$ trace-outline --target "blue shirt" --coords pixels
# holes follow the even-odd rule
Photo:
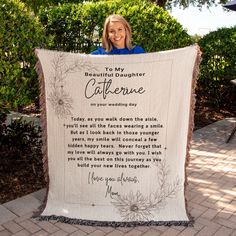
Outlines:
[[[110,52],[106,52],[104,48],[100,47],[96,50],[90,53],[93,55],[111,55],[128,54],[138,54],[145,53],[144,49],[140,46],[136,46],[134,47],[130,50],[127,48],[125,48],[119,49],[113,46],[112,50]]]

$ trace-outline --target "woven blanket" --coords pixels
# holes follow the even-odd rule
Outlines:
[[[185,191],[186,179],[186,166],[193,125],[194,87],[196,80],[200,55],[198,45],[155,53],[150,53],[134,55],[89,55],[37,49],[36,53],[39,59],[37,67],[41,82],[41,97],[44,144],[45,168],[49,180],[47,198],[44,209],[41,214],[40,219],[56,219],[64,222],[94,225],[128,226],[141,225],[189,225],[191,221],[186,209]]]

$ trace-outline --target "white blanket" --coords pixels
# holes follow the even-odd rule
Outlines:
[[[71,222],[101,225],[179,224],[188,224],[190,220],[186,211],[185,194],[185,169],[192,124],[192,116],[194,74],[197,67],[196,62],[199,57],[197,45],[184,48],[163,52],[132,55],[96,56],[45,50],[36,50],[41,65],[42,85],[41,91],[44,111],[43,115],[45,124],[45,154],[48,165],[49,186],[46,206],[41,215],[42,219],[58,219],[65,222]]]

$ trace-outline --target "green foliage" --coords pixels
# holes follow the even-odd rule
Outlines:
[[[229,82],[235,78],[236,72],[236,26],[231,28],[222,28],[216,31],[210,33],[205,36],[199,40],[199,45],[202,51],[203,59],[200,68],[200,77],[198,83],[198,89],[197,91],[199,99],[204,99],[209,103],[218,107],[230,107],[235,103],[236,99],[236,87]]]
[[[0,121],[0,152],[5,154],[9,157],[16,158],[14,157],[21,158],[22,158],[26,156],[30,157],[33,153],[37,152],[40,153],[41,145],[41,130],[32,123],[34,122],[28,122],[24,121],[20,118],[12,120],[10,124],[6,125],[5,120],[6,122],[6,116],[0,116],[2,117]]]
[[[198,44],[199,40],[203,37],[197,34],[195,34],[191,36],[191,37],[193,41],[193,42]]]
[[[37,76],[34,67],[36,60],[34,53],[34,47],[44,47],[45,40],[43,30],[35,18],[27,13],[23,4],[16,0],[0,0],[0,17],[1,21],[0,28],[0,107],[6,106],[12,108],[18,108],[34,101],[38,94],[38,85]]]
[[[166,9],[171,9],[172,7],[177,6],[184,9],[189,7],[190,6],[198,7],[200,9],[204,6],[210,7],[213,6],[217,6],[217,4],[224,4],[228,1],[226,0],[221,0],[217,1],[213,0],[177,0],[150,0],[150,2],[152,2],[157,5]]]
[[[84,4],[68,4],[42,10],[39,15],[40,21],[44,25],[47,35],[51,38],[49,48],[54,49],[77,52],[77,51],[89,53],[97,47],[101,43],[101,39],[104,21],[107,16],[115,13],[123,15],[130,23],[133,30],[133,41],[134,45],[140,45],[144,47],[147,52],[151,52],[176,48],[186,46],[192,43],[191,38],[178,22],[170,16],[167,12],[148,1],[135,0],[131,1],[123,0],[118,0],[114,1],[107,1],[91,2]]]
[[[226,0],[220,0],[219,2],[214,0],[180,0],[182,1],[176,0],[149,0],[149,2],[165,9],[171,9],[172,7],[179,6],[179,7],[184,9],[190,6],[194,6],[199,8],[200,10],[203,6],[212,7],[210,6],[215,6],[220,3],[220,4],[224,4],[228,1]],[[21,0],[28,8],[36,14],[37,14],[40,8],[50,7],[51,6],[55,6],[66,3],[66,4],[71,3],[77,3],[75,4],[82,3],[93,2],[106,1],[110,1],[108,0],[33,0],[35,1],[29,0]],[[129,0],[130,2],[133,0]]]
[[[28,9],[32,11],[36,14],[39,12],[40,8],[50,7],[51,6],[55,6],[66,3],[82,3],[85,1],[81,0],[33,0],[35,1],[29,0],[21,0],[21,2],[22,2],[26,5]]]

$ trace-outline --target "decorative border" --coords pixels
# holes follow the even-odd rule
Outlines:
[[[158,188],[147,196],[145,196],[138,190],[135,194],[131,191],[126,195],[121,195],[114,197],[114,201],[111,202],[117,209],[123,221],[142,221],[147,220],[145,221],[150,221],[153,216],[152,212],[158,212],[165,207],[167,203],[167,199],[174,198],[178,192],[182,189],[182,182],[177,176],[175,181],[169,183],[167,179],[170,172],[165,160],[161,160],[156,166],[157,170]]]
[[[65,82],[68,75],[74,73],[79,72],[85,69],[92,72],[97,70],[97,68],[92,65],[90,61],[82,60],[81,58],[76,60],[72,63],[69,65],[66,64],[66,57],[65,53],[60,52],[56,54],[56,55],[52,62],[52,68],[54,69],[50,79],[50,83],[51,91],[48,96],[48,100],[53,108],[53,109],[55,113],[58,118],[65,118],[70,115],[72,115],[71,109],[72,111],[73,109],[73,100],[69,93],[65,91]]]

